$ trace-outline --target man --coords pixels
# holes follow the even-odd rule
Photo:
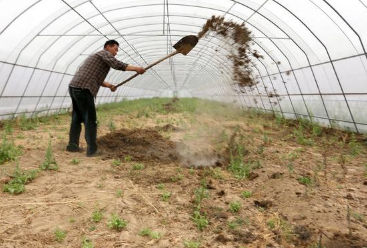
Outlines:
[[[71,97],[73,109],[69,137],[69,141],[66,150],[70,152],[80,152],[79,141],[81,130],[81,123],[84,123],[85,129],[85,137],[87,144],[87,156],[92,156],[96,154],[97,150],[96,137],[97,139],[97,123],[96,112],[94,100],[99,90],[100,86],[108,88],[113,92],[117,89],[113,85],[104,81],[111,67],[116,70],[129,71],[135,71],[140,74],[146,72],[144,68],[137,66],[125,64],[115,58],[120,44],[114,40],[110,40],[105,43],[103,50],[89,56],[84,62],[74,76],[69,85],[69,93]]]

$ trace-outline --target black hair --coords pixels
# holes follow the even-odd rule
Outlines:
[[[109,40],[105,42],[104,47],[105,48],[108,46],[112,46],[116,44],[118,47],[119,45],[119,43],[115,40]]]

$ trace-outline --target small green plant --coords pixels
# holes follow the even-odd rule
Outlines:
[[[199,210],[201,209],[201,205],[202,201],[204,198],[208,198],[209,197],[209,193],[207,189],[204,187],[203,186],[199,187],[199,188],[195,190],[195,197],[196,209]]]
[[[119,159],[115,159],[112,161],[112,165],[116,166],[120,166],[121,164],[121,160]]]
[[[112,132],[116,130],[116,126],[112,119],[108,122],[108,127],[111,132],[112,130]]]
[[[92,241],[88,240],[90,239],[84,238],[82,242],[82,248],[94,248]]]
[[[292,162],[289,162],[287,165],[288,170],[290,174],[294,172],[294,167]]]
[[[148,236],[153,239],[159,239],[161,238],[161,234],[156,232],[154,232],[149,228],[143,228],[139,233],[139,235],[144,236]]]
[[[127,162],[131,162],[132,160],[132,156],[128,155],[124,156],[124,161]]]
[[[244,224],[244,220],[240,218],[237,218],[233,221],[228,222],[228,227],[231,229],[235,229],[240,226]]]
[[[177,182],[182,180],[183,179],[183,175],[179,173],[175,174],[175,175],[171,177],[171,181],[173,182]]]
[[[165,188],[164,184],[158,184],[156,187],[157,189],[162,190]]]
[[[295,136],[297,140],[297,144],[298,143],[302,145],[305,145],[312,146],[314,142],[313,139],[309,138],[310,139],[305,138],[304,133],[304,128],[302,124],[300,123],[297,130],[294,131],[294,136]]]
[[[103,213],[99,210],[97,210],[93,212],[92,215],[92,221],[96,223],[100,222],[101,221],[103,217]]]
[[[13,128],[10,122],[8,121],[6,121],[4,126],[5,134],[8,135],[13,133]]]
[[[80,160],[79,159],[75,159],[75,158],[71,160],[71,164],[76,165],[80,163]]]
[[[43,170],[58,170],[58,165],[56,161],[53,156],[51,142],[50,140],[49,143],[46,153],[44,162],[40,165],[40,168]]]
[[[119,218],[116,214],[112,214],[107,224],[110,229],[114,229],[118,231],[120,231],[126,227],[127,225],[127,221]]]
[[[239,211],[241,207],[241,203],[237,201],[234,201],[230,203],[230,207],[229,208],[232,213],[234,213],[239,212]]]
[[[3,191],[12,194],[19,194],[25,191],[25,184],[29,183],[30,182],[36,178],[38,173],[38,170],[34,170],[24,171],[19,168],[18,164],[15,170],[11,176],[11,180],[7,183],[3,185]]]
[[[15,161],[21,154],[22,153],[20,148],[14,145],[14,143],[8,140],[6,134],[4,134],[3,137],[2,143],[0,147],[0,165],[5,163],[6,162],[11,161]]]
[[[66,231],[65,231],[61,229],[57,228],[54,233],[56,241],[60,242],[60,243],[65,239],[66,235]]]
[[[209,221],[208,220],[205,216],[200,213],[200,211],[194,211],[192,218],[193,221],[196,225],[200,231],[201,231],[209,225]]]
[[[363,222],[364,220],[363,215],[360,214],[360,213],[353,211],[351,211],[351,217],[352,217],[357,220]]]
[[[123,193],[122,189],[118,189],[116,193],[117,198],[118,197],[120,197],[124,194]]]
[[[168,202],[172,194],[169,192],[164,192],[161,196],[163,201],[167,202],[167,200]]]
[[[267,225],[270,229],[274,229],[275,228],[275,224],[274,220],[271,220],[267,221],[266,225],[267,223]]]
[[[241,196],[244,198],[248,198],[252,196],[252,192],[250,191],[243,191],[242,193],[241,191]]]
[[[365,165],[364,163],[365,171],[364,176],[367,177],[367,162]]]
[[[306,176],[302,176],[298,178],[299,183],[300,183],[306,186],[311,186],[313,184],[313,180],[310,178]]]
[[[36,129],[37,125],[37,123],[36,119],[29,118],[28,119],[24,113],[21,117],[20,115],[19,125],[21,129],[21,130],[25,131],[26,130],[32,130]]]
[[[70,217],[69,220],[70,223],[75,223],[75,218],[74,217]]]
[[[349,151],[352,156],[355,156],[359,154],[361,150],[361,146],[357,141],[355,137],[355,135],[356,134],[352,133],[351,138],[348,144]]]
[[[185,240],[184,243],[184,247],[187,248],[199,248],[200,246],[200,242],[194,241]]]
[[[133,165],[133,170],[143,170],[145,168],[144,164],[138,163]]]

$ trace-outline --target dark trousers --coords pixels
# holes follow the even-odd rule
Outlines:
[[[72,117],[69,136],[69,146],[79,146],[79,141],[81,130],[81,123],[84,123],[85,129],[85,139],[87,143],[87,155],[95,153],[97,149],[96,139],[97,137],[97,124],[96,111],[95,107],[94,98],[88,89],[84,89],[69,87],[69,93],[71,97],[72,101],[73,110],[72,111]]]

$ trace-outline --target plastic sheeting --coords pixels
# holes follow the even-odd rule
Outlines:
[[[228,56],[232,48],[226,41],[209,32],[186,57],[180,54],[161,63],[118,89],[114,94],[102,88],[96,100],[97,104],[130,99],[156,97],[196,97],[233,103],[248,108],[253,108],[282,115],[288,118],[310,118],[328,126],[347,128],[352,131],[367,132],[366,96],[367,92],[367,56],[365,47],[367,42],[367,0],[251,0],[234,1],[230,0],[189,0],[185,1],[163,0],[130,1],[112,0],[32,0],[22,1],[0,0],[0,119],[9,118],[24,114],[31,115],[56,113],[69,108],[68,84],[79,66],[88,55],[101,49],[106,39],[117,39],[120,43],[120,50],[117,58],[127,63],[136,64],[144,67],[172,52],[172,45],[184,36],[198,33],[207,19],[214,15],[224,16],[228,20],[246,24],[252,33],[253,41],[252,49],[257,50],[264,58],[251,57],[252,78],[259,83],[253,88],[239,88],[233,81],[232,66]],[[106,81],[116,84],[131,76],[133,72],[123,72],[111,70]]]

